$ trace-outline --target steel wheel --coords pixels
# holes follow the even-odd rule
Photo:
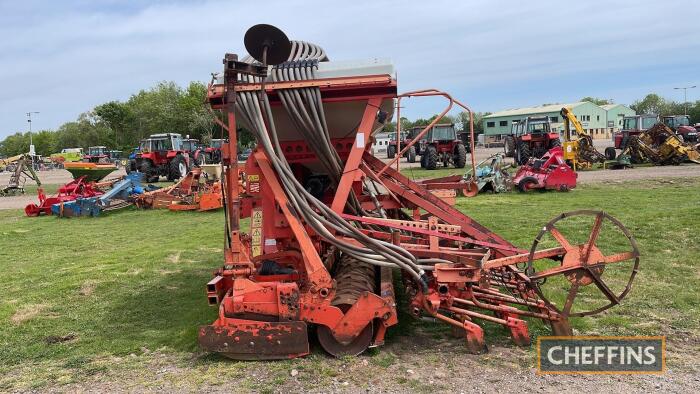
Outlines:
[[[530,251],[526,271],[539,295],[550,307],[558,312],[565,318],[570,316],[579,317],[596,314],[620,303],[629,292],[633,281],[638,271],[639,263],[639,251],[636,241],[629,231],[621,222],[604,212],[589,210],[581,210],[562,214],[552,220],[543,227],[535,239]],[[579,216],[589,216],[593,218],[590,232],[585,242],[578,244],[572,244],[556,225],[565,219]],[[599,237],[601,230],[606,221],[626,239],[625,251],[606,255],[599,247]],[[595,285],[604,296],[607,301],[603,306],[572,312],[574,302],[582,288],[591,284]],[[570,284],[567,296],[561,309],[555,306],[545,295],[543,289],[547,279],[563,275]],[[626,286],[619,292],[613,291],[603,279],[603,275],[610,264],[621,263],[627,261],[633,262],[628,277],[625,273]],[[545,235],[551,236],[563,251],[557,260],[537,260],[537,268],[533,261],[539,245]],[[545,261],[550,265],[544,268]]]

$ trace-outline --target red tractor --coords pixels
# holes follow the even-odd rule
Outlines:
[[[645,114],[643,115],[625,116],[623,119],[623,125],[622,130],[613,134],[613,139],[614,147],[609,147],[605,149],[605,155],[608,160],[614,160],[616,155],[615,149],[619,149],[624,151],[627,147],[630,136],[636,136],[649,129],[659,122],[659,118],[658,115],[650,114]]]
[[[674,132],[682,141],[687,142],[698,142],[698,132],[695,127],[690,125],[690,117],[687,115],[672,115],[668,116],[663,116],[662,119],[664,124],[674,131]]]
[[[456,168],[464,168],[466,164],[466,158],[467,150],[462,140],[458,137],[453,124],[437,124],[428,131],[413,147],[417,147],[416,153],[421,156],[420,162],[422,168],[430,170],[436,169],[439,162],[441,162],[445,168],[451,163]],[[418,126],[412,129],[409,138],[412,141],[424,127]]]
[[[82,160],[83,162],[100,163],[105,163],[109,161],[109,157],[107,149],[105,146],[93,146],[88,148],[87,154],[83,155]]]
[[[397,152],[397,146],[396,133],[389,133],[389,141],[387,149],[387,158],[392,159],[394,158]],[[412,146],[403,154],[409,163],[414,163],[417,155],[416,146]],[[401,132],[401,140],[400,147],[401,149],[410,143],[411,140],[410,133],[406,132]]]
[[[185,138],[182,142],[182,150],[188,153],[189,159],[194,165],[198,167],[206,163],[205,152],[205,148],[200,144],[198,139]]]
[[[140,142],[139,151],[130,161],[127,167],[127,173],[134,171],[143,172],[146,182],[157,182],[160,176],[166,176],[168,180],[173,181],[182,177],[186,176],[192,164],[187,151],[183,150],[181,134],[165,133],[163,134],[155,134]]]
[[[552,131],[549,117],[545,116],[527,117],[511,125],[511,135],[506,137],[505,145],[506,151],[506,156],[514,157],[517,164],[522,165],[526,164],[531,157],[540,158],[552,148],[561,146],[560,133]]]
[[[205,152],[204,158],[205,162],[211,164],[216,164],[220,163],[222,158],[222,154],[221,150],[224,143],[227,143],[227,140],[223,139],[211,139],[209,146],[204,149],[204,154]]]

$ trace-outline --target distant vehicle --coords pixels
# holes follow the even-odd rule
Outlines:
[[[455,129],[454,124],[437,124],[430,129],[413,147],[417,147],[416,154],[422,157],[420,158],[421,167],[429,170],[436,169],[439,161],[446,168],[450,163],[456,168],[464,168],[466,164],[466,149],[464,143],[458,137]],[[409,137],[411,140],[415,139],[425,126],[417,126],[412,129]]]
[[[107,153],[107,148],[104,146],[93,146],[88,148],[87,154],[83,155],[82,160],[83,162],[100,163],[105,163],[108,161],[109,157]]]
[[[252,153],[252,149],[250,148],[246,148],[238,154],[237,160],[241,162],[246,161]]]
[[[58,163],[69,162],[77,162],[82,160],[83,154],[83,148],[63,148],[60,153],[51,154],[50,157],[51,160]]]
[[[182,144],[183,150],[187,152],[191,160],[195,166],[200,166],[206,162],[205,155],[204,147],[200,143],[198,139],[187,138],[183,140]]]
[[[139,150],[129,162],[127,166],[127,173],[134,171],[143,172],[146,182],[157,182],[160,176],[166,176],[168,180],[173,181],[182,177],[186,176],[192,165],[192,163],[187,152],[182,149],[182,138],[180,134],[172,133],[164,133],[162,134],[155,134],[141,141],[139,146]]]
[[[659,118],[658,115],[652,114],[642,114],[644,115],[625,116],[623,119],[623,126],[621,131],[614,133],[612,137],[615,149],[626,150],[629,138],[629,137],[638,135],[644,131],[649,129],[659,122]]]
[[[209,145],[204,149],[205,153],[204,159],[206,163],[215,164],[220,163],[222,158],[222,151],[221,151],[223,144],[229,142],[224,139],[211,139]]]
[[[526,164],[531,157],[540,158],[552,148],[561,146],[560,134],[551,130],[550,118],[547,116],[535,116],[522,119],[512,124],[511,129],[511,135],[506,136],[505,147],[507,157],[514,157],[517,164],[522,165]]]
[[[682,141],[689,142],[698,142],[698,131],[695,127],[690,125],[690,117],[687,115],[672,115],[668,116],[663,116],[662,119],[663,123],[674,131],[674,132]]]
[[[404,149],[411,141],[410,137],[411,133],[407,132],[401,132],[401,137],[400,146],[397,146],[397,136],[396,132],[389,134],[389,140],[387,148],[387,158],[393,159],[397,153],[397,148]],[[411,146],[403,155],[407,160],[407,161],[411,163],[415,162],[417,154],[417,146]]]

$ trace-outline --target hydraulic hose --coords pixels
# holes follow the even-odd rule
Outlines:
[[[402,268],[427,289],[424,272],[433,268],[428,264],[437,262],[436,259],[417,260],[411,253],[397,245],[369,237],[354,225],[343,218],[305,189],[296,178],[281,148],[267,95],[263,94],[259,97],[253,92],[238,92],[236,108],[241,120],[254,134],[273,166],[293,210],[293,214],[308,225],[325,241],[357,260],[377,266]],[[343,170],[343,164],[331,142],[320,93],[320,88],[289,88],[278,91],[283,106],[289,115],[294,125],[308,143],[332,181],[337,185]],[[316,45],[293,40],[291,54],[287,62],[272,68],[270,76],[273,81],[289,81],[314,79],[314,71],[318,61],[327,61],[325,51]],[[363,212],[354,192],[349,198],[348,206],[351,210]],[[242,76],[244,83],[260,82],[260,77]],[[350,238],[358,242],[360,246],[341,240],[340,236]],[[254,62],[249,56],[242,61]]]

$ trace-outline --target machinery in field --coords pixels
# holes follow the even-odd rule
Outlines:
[[[172,133],[166,133],[162,134],[155,134],[140,142],[139,151],[131,158],[127,167],[127,173],[137,171],[143,173],[146,182],[157,182],[160,176],[165,176],[168,180],[172,181],[180,178],[186,176],[193,164],[187,151],[183,150],[182,143],[182,138],[180,134]]]
[[[71,200],[65,201],[59,201],[51,206],[51,214],[60,218],[86,216],[93,217],[98,216],[101,212],[123,208],[131,205],[131,196],[137,194],[141,194],[145,191],[141,184],[143,174],[139,172],[132,172],[123,178],[112,183],[110,189],[90,197],[84,197],[80,196]]]
[[[698,141],[698,130],[690,124],[690,117],[687,115],[671,115],[662,117],[662,122],[676,134],[682,142],[697,143]]]
[[[470,170],[467,175],[463,176],[466,183],[474,182],[477,186],[474,192],[469,188],[470,194],[476,195],[479,192],[483,192],[501,193],[510,191],[513,186],[513,181],[512,177],[507,171],[512,165],[506,164],[503,153],[497,153],[483,160],[476,165],[475,171]]]
[[[631,137],[636,136],[649,129],[659,122],[659,118],[658,115],[648,114],[641,115],[627,116],[623,117],[623,125],[622,130],[613,134],[614,149],[619,149],[624,151],[627,147]],[[607,148],[605,153],[608,158],[613,156]],[[613,149],[612,153],[615,153]]]
[[[66,162],[77,162],[82,160],[83,154],[83,148],[63,148],[60,153],[51,154],[50,159],[55,162],[60,164]]]
[[[407,151],[409,163],[410,162],[411,148],[417,147],[416,154],[420,156],[421,167],[427,169],[432,170],[437,168],[438,163],[442,163],[443,167],[447,167],[451,164],[456,168],[464,168],[466,164],[466,158],[467,150],[464,144],[457,134],[455,129],[454,124],[436,124],[429,128],[427,132],[420,132],[421,129],[426,130],[421,127],[414,128],[410,133],[411,139],[407,144],[408,149]]]
[[[87,154],[83,155],[82,160],[83,162],[98,163],[107,163],[110,158],[108,154],[107,146],[93,146],[88,148]]]
[[[472,114],[469,108],[446,93],[431,89],[398,94],[396,74],[391,63],[379,60],[346,63],[329,61],[324,50],[315,44],[289,40],[280,30],[268,25],[256,25],[246,33],[245,44],[251,56],[224,55],[222,72],[208,88],[208,101],[213,110],[222,112],[229,139],[222,156],[225,224],[224,263],[205,286],[209,303],[218,307],[218,317],[212,324],[200,327],[199,342],[204,349],[236,359],[285,359],[308,355],[310,326],[324,350],[335,356],[354,355],[384,343],[386,330],[399,322],[392,272],[401,271],[408,312],[417,317],[424,316],[445,322],[464,335],[466,347],[473,352],[485,351],[484,331],[476,322],[485,321],[504,326],[518,345],[531,343],[526,318],[540,319],[551,325],[556,335],[571,335],[570,317],[595,314],[616,305],[628,294],[639,264],[639,253],[636,243],[624,226],[604,212],[581,211],[562,214],[544,226],[529,250],[517,247],[435,196],[391,167],[405,151],[386,164],[370,154],[372,135],[390,121],[401,98],[439,96],[450,102],[443,115],[455,104]],[[236,130],[240,125],[255,134],[257,145],[245,164],[244,191],[239,191]],[[575,239],[566,234],[572,219],[578,234],[586,228],[586,239]],[[606,246],[609,232],[622,236],[613,249]],[[250,217],[250,228],[244,233],[239,219]],[[608,286],[607,275],[615,275],[615,287]],[[576,295],[585,293],[584,304]],[[560,292],[554,299],[549,291]]]
[[[199,166],[206,163],[206,158],[205,147],[201,146],[198,139],[186,138],[182,140],[182,150],[188,153],[190,162],[194,164],[195,166]]]
[[[526,164],[520,166],[516,174],[513,178],[513,182],[521,192],[528,192],[536,189],[555,190],[565,192],[570,190],[576,187],[577,173],[566,163],[562,147],[557,146],[551,149],[539,159],[534,158],[530,158]]]
[[[221,162],[222,156],[222,146],[228,142],[224,139],[211,139],[209,144],[204,149],[204,159],[207,164],[217,164]]]
[[[401,132],[399,137],[397,139],[397,135],[393,133],[389,135],[389,140],[387,148],[387,159],[393,159],[396,155],[396,153],[411,142],[411,133],[405,132]],[[409,163],[414,163],[417,155],[416,146],[412,146],[403,155]]]
[[[182,211],[189,210],[206,211],[220,209],[223,205],[223,195],[221,189],[221,181],[214,181],[208,182],[202,180],[202,168],[194,168],[186,176],[182,178],[175,184],[168,187],[145,192],[134,196],[133,200],[136,206],[140,208],[168,209],[174,211]]]
[[[43,189],[39,188],[38,192],[39,204],[30,203],[25,208],[25,214],[29,217],[35,217],[43,215],[52,215],[51,207],[56,204],[66,203],[81,198],[90,198],[103,194],[103,188],[111,186],[113,182],[109,182],[98,184],[89,180],[87,176],[81,176],[66,184],[60,187],[57,193],[52,196],[45,196]]]
[[[37,174],[34,170],[32,163],[31,156],[27,154],[22,154],[5,159],[0,159],[0,166],[11,173],[8,184],[0,189],[0,197],[5,196],[11,196],[25,193],[25,186],[27,181],[30,180],[34,181],[39,188],[41,183]]]
[[[700,164],[700,152],[691,145],[684,143],[676,133],[663,123],[659,123],[637,135],[630,136],[627,145],[618,158],[619,165],[629,165],[650,162],[656,165],[677,165],[683,162],[688,161]]]
[[[574,171],[580,167],[589,168],[595,163],[605,164],[606,156],[597,151],[594,146],[592,137],[585,133],[582,126],[576,117],[569,108],[563,107],[560,112],[563,119],[564,127],[564,138],[563,151],[564,159],[570,162]],[[614,158],[615,152],[613,148],[611,161]]]
[[[516,164],[522,165],[526,164],[531,157],[540,158],[550,149],[557,146],[561,146],[561,141],[558,133],[551,130],[551,125],[549,117],[545,116],[540,116],[536,117],[527,117],[511,125],[511,135],[505,137],[505,144],[506,156],[510,157],[514,157]]]

